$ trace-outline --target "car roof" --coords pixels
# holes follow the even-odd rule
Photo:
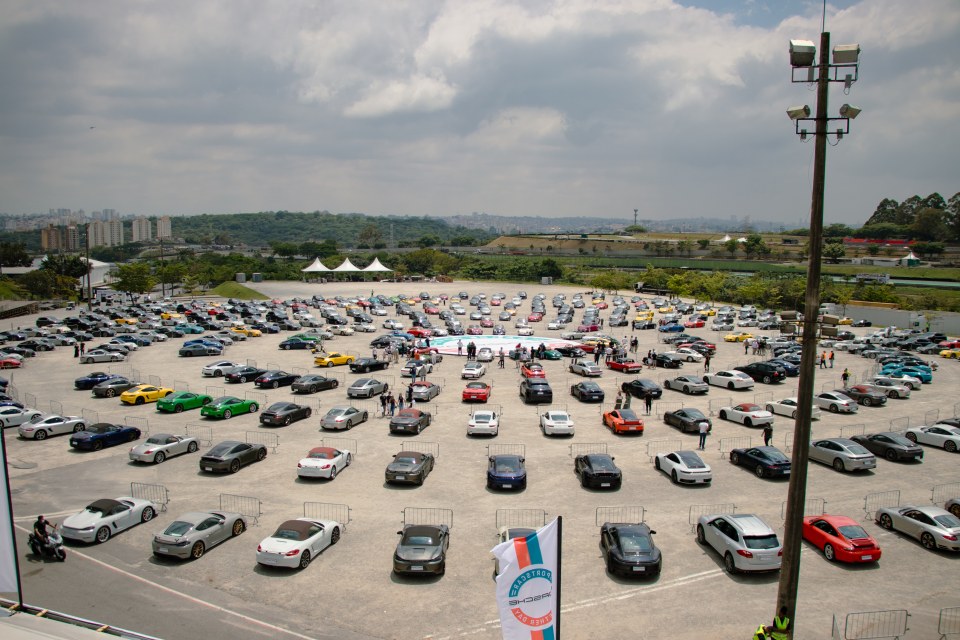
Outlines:
[[[752,535],[768,535],[776,533],[771,528],[756,515],[748,514],[729,514],[724,517],[734,526],[747,536]]]

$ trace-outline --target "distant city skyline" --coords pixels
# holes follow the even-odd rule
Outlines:
[[[225,0],[155,3],[8,0],[0,30],[0,72],[5,88],[0,100],[0,211],[16,216],[60,206],[99,212],[105,207],[144,216],[284,210],[449,217],[481,210],[497,216],[582,217],[664,219],[746,217],[792,227],[809,218],[813,145],[800,142],[784,111],[816,100],[809,86],[791,83],[786,46],[791,37],[820,41],[822,3],[755,0],[568,0],[533,4],[504,0],[475,3],[420,0],[404,3],[238,3]],[[827,5],[825,19],[833,44],[860,43],[861,77],[847,95],[832,87],[830,113],[846,101],[864,109],[848,136],[828,154],[825,220],[860,226],[882,199],[957,193],[960,86],[953,67],[960,56],[960,4],[953,0],[837,0]]]

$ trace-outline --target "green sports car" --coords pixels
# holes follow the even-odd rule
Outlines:
[[[551,349],[547,349],[544,353],[542,359],[547,360],[560,360],[563,358],[562,354],[558,351]]]
[[[220,397],[205,405],[201,409],[201,415],[207,417],[228,419],[237,414],[248,413],[254,413],[258,411],[258,405],[255,401],[237,398],[232,396]]]
[[[212,396],[183,391],[176,391],[157,401],[156,410],[163,412],[172,412],[179,413],[185,410],[190,410],[200,408],[210,403],[213,399]]]

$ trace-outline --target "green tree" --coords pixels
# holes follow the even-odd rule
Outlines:
[[[60,275],[51,270],[37,269],[28,272],[18,278],[18,282],[32,297],[41,299],[62,298],[71,298],[76,295],[78,282],[76,278]]]
[[[435,246],[441,243],[441,240],[438,236],[431,234],[420,236],[416,244],[422,248],[427,248]]]
[[[113,284],[113,288],[119,291],[134,294],[143,294],[152,290],[156,283],[156,279],[151,274],[150,265],[142,262],[131,263],[118,266]]]
[[[832,242],[824,245],[822,253],[823,258],[828,259],[831,263],[835,264],[839,263],[839,259],[845,256],[845,249],[842,242]]]
[[[740,243],[736,239],[732,238],[723,243],[723,245],[729,254],[732,256],[735,254],[740,247]]]
[[[896,200],[888,198],[884,198],[878,205],[875,211],[867,221],[864,226],[882,223],[896,223],[896,213],[899,206]]]
[[[84,276],[88,273],[88,264],[82,257],[72,255],[48,254],[41,264],[40,269],[51,271],[58,275],[78,279]]]
[[[540,262],[540,265],[538,270],[540,277],[550,277],[555,279],[559,279],[563,277],[563,271],[559,263],[554,258],[546,258]]]
[[[382,239],[382,234],[378,225],[370,223],[364,226],[360,231],[357,237],[359,242],[370,246],[380,243]]]
[[[708,239],[702,238],[697,240],[697,243],[700,250],[707,250],[710,244],[710,240]]]
[[[693,241],[685,239],[678,241],[677,249],[680,253],[684,254],[688,257],[691,255],[694,245]]]
[[[624,228],[624,232],[631,234],[641,234],[647,232],[647,228],[641,225],[630,225]]]
[[[834,224],[826,225],[823,229],[823,237],[845,237],[852,236],[855,230],[846,224],[838,223],[832,223]]]
[[[913,222],[909,229],[914,238],[931,241],[940,240],[950,237],[950,231],[947,221],[947,216],[946,212],[940,209],[932,208],[924,208],[917,212]]]
[[[15,267],[28,266],[33,262],[27,252],[24,244],[12,242],[0,242],[0,273],[2,273],[2,267],[6,266]]]

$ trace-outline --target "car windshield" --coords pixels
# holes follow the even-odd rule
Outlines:
[[[685,409],[684,412],[687,417],[693,419],[705,419],[704,414],[700,410],[696,409]]]
[[[478,423],[486,423],[490,422],[492,417],[491,414],[482,413],[474,414],[474,421]]]
[[[484,383],[474,382],[476,383],[469,383],[466,388],[475,389],[482,389],[486,388],[486,384]]]
[[[402,540],[401,544],[407,546],[435,546],[437,543],[435,537],[426,535],[405,535]]]
[[[212,405],[220,406],[234,404],[240,401],[233,397],[222,397],[213,401]]]
[[[846,446],[847,450],[854,455],[869,455],[870,453],[869,451],[860,445],[851,444]]]
[[[568,418],[567,414],[558,412],[549,412],[549,418],[554,422],[567,422]]]
[[[652,543],[649,537],[640,534],[636,532],[625,532],[621,531],[619,534],[620,545],[623,552],[629,554],[645,553],[652,551]]]
[[[157,445],[164,444],[167,436],[151,436],[146,440],[145,444],[150,444]]]
[[[676,454],[687,468],[703,468],[706,466],[696,453],[689,451],[681,451]]]
[[[959,519],[951,514],[942,514],[944,515],[935,516],[934,519],[938,524],[946,528],[953,529],[960,528],[960,519]]]
[[[593,468],[597,470],[606,471],[611,471],[615,469],[615,467],[611,458],[603,456],[590,456],[590,461]]]
[[[228,452],[236,443],[221,443],[211,449],[207,455],[215,457],[220,456]]]
[[[840,533],[847,539],[862,539],[871,537],[860,525],[846,525],[838,527]]]
[[[174,521],[163,531],[163,535],[174,537],[181,537],[190,531],[193,526],[191,523],[182,521]]]
[[[87,428],[87,432],[98,434],[108,433],[113,429],[111,425],[101,424],[96,424]]]
[[[334,458],[334,454],[329,451],[314,451],[309,454],[309,458],[316,459],[321,459],[328,460]]]
[[[631,410],[622,409],[620,413],[621,418],[626,421],[634,421],[638,420],[636,413]]]
[[[346,410],[342,409],[332,409],[327,412],[326,417],[337,417],[344,414]]]
[[[402,457],[399,456],[394,459],[395,463],[411,465],[416,464],[417,460],[415,458],[406,456]]]
[[[515,473],[521,471],[521,465],[519,457],[515,456],[501,456],[496,458],[495,463],[495,471],[498,473]]]
[[[779,544],[778,540],[775,534],[770,535],[756,536],[744,536],[744,544],[749,549],[757,549],[761,550],[778,548]]]

